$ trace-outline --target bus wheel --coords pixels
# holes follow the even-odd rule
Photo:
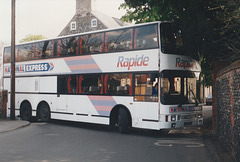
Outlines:
[[[126,133],[128,132],[129,122],[128,113],[124,108],[120,108],[119,111],[118,116],[118,120],[119,132],[122,133]]]
[[[48,105],[49,104],[44,103],[40,105],[39,110],[39,118],[42,120],[40,121],[46,122],[50,120],[50,109]]]
[[[31,107],[29,103],[25,102],[21,105],[20,112],[20,116],[22,120],[31,121]]]

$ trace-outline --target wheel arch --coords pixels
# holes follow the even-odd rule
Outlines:
[[[24,120],[31,121],[32,121],[32,107],[31,103],[27,100],[23,100],[20,105],[19,112],[20,117]],[[26,109],[27,107],[27,113],[26,115],[26,110],[23,109]]]
[[[29,104],[30,108],[29,106],[30,110],[32,116],[32,107],[31,103],[27,100],[23,100],[20,105],[20,113],[22,109],[24,104]]]
[[[114,106],[110,113],[110,125],[116,125],[114,124],[118,123],[118,117],[119,109],[122,108],[126,110],[128,114],[129,122],[129,126],[132,127],[132,118],[131,114],[129,110],[125,105],[120,104],[115,106]]]

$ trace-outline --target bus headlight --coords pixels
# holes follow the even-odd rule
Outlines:
[[[176,121],[176,115],[172,115],[171,117],[171,121]]]
[[[198,118],[202,118],[202,114],[198,114],[197,116]]]

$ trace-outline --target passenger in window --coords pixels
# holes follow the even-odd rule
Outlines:
[[[158,83],[156,83],[153,87],[152,91],[152,95],[158,95]]]
[[[108,93],[111,94],[116,94],[117,90],[117,86],[121,85],[120,84],[120,82],[111,76],[110,77],[108,83]]]
[[[86,78],[84,77],[82,81],[81,88],[82,86],[82,93],[87,93],[88,91],[88,84]]]

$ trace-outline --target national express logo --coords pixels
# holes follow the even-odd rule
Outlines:
[[[53,70],[54,66],[53,63],[38,63],[36,64],[28,64],[20,65],[16,65],[15,71],[18,72],[40,72],[49,71]],[[4,71],[6,72],[10,72],[10,67],[5,67]]]
[[[143,55],[141,56],[136,55],[136,57],[132,57],[128,58],[129,57],[119,56],[118,59],[117,65],[118,69],[120,67],[125,67],[125,68],[127,67],[129,71],[131,67],[137,67],[148,66],[149,61],[149,57]]]

